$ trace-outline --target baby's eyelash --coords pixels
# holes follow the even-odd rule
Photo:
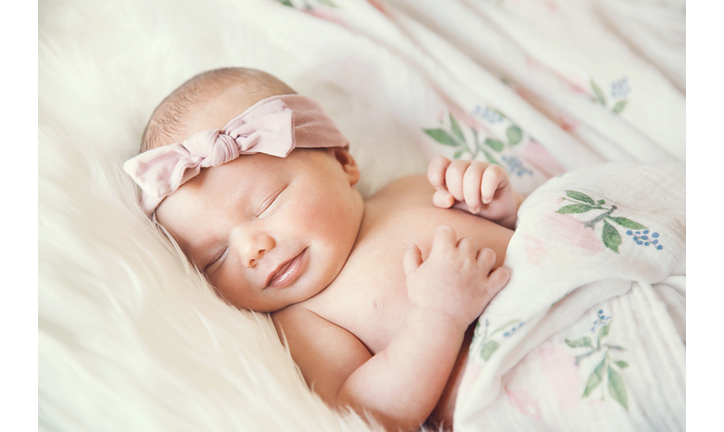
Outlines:
[[[204,269],[205,271],[215,264],[224,257],[228,250],[228,247],[226,247],[211,259],[209,263],[206,265]]]
[[[256,213],[257,217],[261,216],[274,202],[285,189],[289,185],[285,185],[285,186],[278,190],[268,197],[265,201],[261,203],[257,212]]]

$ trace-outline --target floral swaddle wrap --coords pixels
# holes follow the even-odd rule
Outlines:
[[[494,299],[479,320],[456,405],[455,430],[491,430],[683,430],[685,426],[685,171],[683,163],[650,165],[606,164],[574,171],[555,177],[533,193],[519,209],[519,225],[508,247],[505,264],[512,270],[510,283]]]

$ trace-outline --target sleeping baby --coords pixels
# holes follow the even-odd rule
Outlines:
[[[451,426],[457,386],[463,371],[474,323],[485,307],[509,279],[509,271],[502,265],[523,197],[514,192],[503,168],[478,161],[450,161],[439,156],[430,163],[428,175],[400,178],[364,201],[355,187],[361,173],[349,151],[349,143],[317,102],[299,94],[271,75],[255,70],[228,67],[199,74],[179,87],[158,106],[144,131],[141,153],[123,166],[141,188],[141,207],[161,225],[225,300],[236,307],[269,313],[309,386],[331,406],[370,414],[389,430],[416,430],[428,419],[435,425]]]

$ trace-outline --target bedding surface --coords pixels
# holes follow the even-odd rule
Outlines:
[[[381,430],[356,414],[338,413],[328,408],[306,385],[267,317],[230,308],[141,212],[133,182],[122,172],[122,162],[137,154],[144,125],[159,102],[186,79],[205,70],[227,66],[258,68],[272,73],[299,92],[320,102],[351,142],[351,151],[363,172],[358,188],[365,197],[401,176],[424,172],[431,157],[472,158],[504,166],[516,190],[531,197],[530,211],[522,210],[521,229],[536,211],[535,196],[550,198],[546,211],[566,227],[588,214],[559,214],[558,198],[586,202],[557,189],[536,196],[539,186],[561,184],[576,170],[609,162],[646,164],[672,170],[685,159],[685,2],[677,0],[451,0],[446,2],[401,0],[153,0],[48,0],[39,5],[39,185],[38,428],[55,431],[204,430],[245,430],[358,431]],[[472,361],[483,369],[470,388],[478,395],[461,404],[461,425],[506,399],[506,384],[518,396],[509,418],[550,421],[555,410],[533,404],[545,393],[517,391],[516,381],[546,382],[524,368],[559,355],[581,356],[589,352],[583,335],[601,313],[611,324],[602,344],[621,337],[631,316],[620,298],[664,299],[677,335],[682,332],[678,304],[685,285],[680,279],[639,277],[633,269],[621,277],[632,282],[615,298],[609,290],[585,310],[566,315],[566,325],[523,345],[544,320],[545,304],[512,313],[521,343],[505,344],[502,318],[488,314],[488,337],[500,345],[487,359]],[[685,227],[672,228],[635,205],[624,208],[627,197],[573,184],[565,187],[618,208],[608,216],[629,219],[659,233],[657,247],[638,245],[615,219],[604,219],[591,228],[579,228],[600,257],[624,258],[665,257],[678,250]],[[634,417],[646,411],[638,399],[636,371],[645,369],[631,339],[621,339],[602,369],[615,371],[626,385],[628,411],[609,391],[605,379],[583,399],[582,389],[567,396],[596,415],[617,409]],[[556,256],[522,235],[515,249],[527,260],[526,248],[544,264]],[[577,290],[560,299],[571,287],[596,284],[582,276],[569,287],[557,287],[544,301],[563,305]],[[578,386],[600,363],[600,350],[578,361]],[[621,240],[616,254],[603,240],[604,221],[617,230]],[[554,356],[540,354],[546,343],[555,344]],[[607,227],[609,246],[618,242]],[[601,408],[588,406],[605,395]],[[595,347],[597,333],[588,336]]]
[[[455,429],[462,431],[486,430],[615,430],[646,431],[685,430],[685,310],[686,264],[685,169],[681,163],[635,165],[614,163],[579,169],[554,178],[535,191],[521,206],[518,226],[508,248],[505,263],[511,270],[511,280],[489,305],[478,322],[456,406]]]

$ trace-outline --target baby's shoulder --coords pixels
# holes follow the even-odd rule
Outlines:
[[[426,203],[430,203],[430,198],[434,192],[434,189],[424,174],[416,174],[402,177],[391,182],[367,200],[370,201],[388,201],[390,200],[407,202],[409,201],[414,202],[421,201]]]

